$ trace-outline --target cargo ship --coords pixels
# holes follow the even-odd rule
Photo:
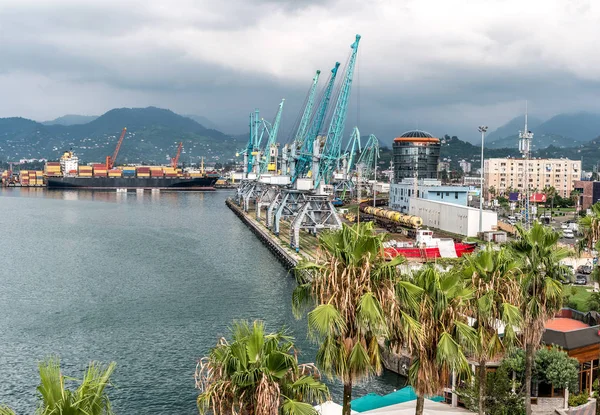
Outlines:
[[[46,184],[49,189],[155,189],[182,190],[215,190],[214,185],[220,177],[218,173],[205,172],[203,168],[197,171],[183,171],[175,166],[131,166],[113,167],[109,161],[105,164],[79,165],[79,159],[71,150],[64,153],[59,162],[47,162],[45,168]]]

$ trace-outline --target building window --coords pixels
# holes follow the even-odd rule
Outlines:
[[[458,192],[455,192],[455,199],[458,199]]]
[[[440,197],[438,196],[440,196],[440,192],[436,192],[436,196]]]
[[[446,196],[448,197],[449,196],[449,192],[446,192]]]

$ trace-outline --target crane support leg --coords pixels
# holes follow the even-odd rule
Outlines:
[[[276,197],[279,192],[278,186],[265,186],[257,196],[256,201],[256,218],[259,222],[261,219],[261,212],[262,208],[270,206],[273,201]]]
[[[275,212],[273,224],[273,232],[277,235],[279,235],[280,229],[280,222],[282,218],[288,219],[294,217],[304,203],[307,196],[306,192],[294,190],[283,191],[280,204],[277,207]]]
[[[299,210],[291,225],[290,238],[290,244],[297,252],[300,248],[300,230],[303,229],[316,235],[319,230],[328,229],[334,230],[342,227],[341,221],[335,209],[327,196],[319,195],[307,195],[304,203]]]

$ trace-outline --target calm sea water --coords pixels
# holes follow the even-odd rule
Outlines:
[[[196,359],[204,355],[226,331],[233,319],[263,319],[272,331],[284,325],[294,331],[304,362],[314,361],[315,347],[306,340],[306,321],[296,321],[291,314],[290,299],[295,281],[272,255],[223,203],[230,192],[194,193],[126,194],[111,192],[46,191],[38,189],[0,189],[0,402],[13,407],[20,414],[33,413],[36,404],[35,391],[38,381],[37,362],[51,354],[60,356],[64,374],[79,377],[89,361],[118,362],[110,397],[118,414],[196,414],[193,372]],[[383,377],[355,387],[355,397],[370,392],[387,393],[403,385],[403,379],[387,372]],[[341,386],[334,383],[331,387],[335,400],[341,401]]]

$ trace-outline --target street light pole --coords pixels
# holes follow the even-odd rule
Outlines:
[[[480,182],[480,197],[479,220],[479,231],[480,237],[483,232],[483,198],[484,176],[484,144],[485,134],[488,128],[487,126],[479,126],[477,131],[481,132],[481,147]]]

